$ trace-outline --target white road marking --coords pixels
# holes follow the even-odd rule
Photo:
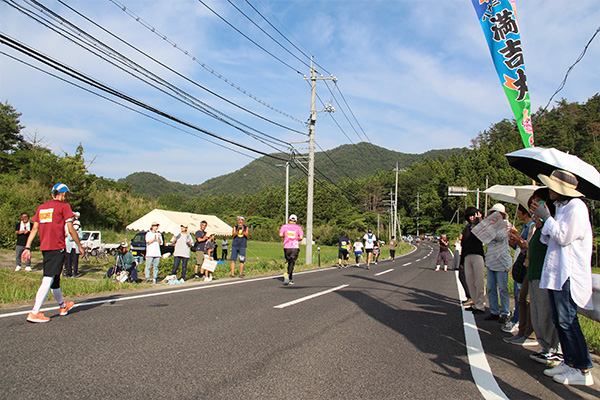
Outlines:
[[[349,286],[350,285],[346,284],[333,288],[304,297],[288,302],[278,305],[274,306],[273,308],[281,309],[290,306],[309,300],[313,298],[318,297]]]
[[[408,262],[408,263],[403,264],[403,266],[407,266],[412,264],[412,262]]]
[[[492,400],[501,399],[508,400],[507,396],[500,388],[492,372],[483,349],[478,330],[473,313],[467,311],[462,306],[462,311],[467,351],[470,367],[475,384],[484,398]],[[456,271],[455,276],[460,300],[467,298],[458,278],[458,271]]]
[[[375,276],[379,276],[389,272],[393,271],[393,269],[390,269],[383,271],[374,275]]]
[[[250,282],[274,279],[280,279],[280,274],[275,276],[272,276],[248,279],[244,279],[206,285],[188,287],[163,291],[109,299],[94,300],[75,303],[74,308],[82,306],[95,305],[109,303],[114,303],[122,301],[133,300],[142,298],[159,296],[185,292],[208,289],[225,286],[234,285]],[[0,318],[22,315],[27,315],[32,310],[28,309],[28,310],[9,313],[4,314],[0,314]],[[295,275],[300,275],[329,270],[337,268],[335,267],[329,267],[315,270],[296,272]],[[58,305],[51,307],[46,307],[39,310],[42,312],[50,311],[59,309]]]

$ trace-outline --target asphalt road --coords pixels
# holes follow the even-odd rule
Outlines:
[[[426,243],[410,254],[366,269],[354,267],[339,270],[334,268],[296,274],[294,287],[283,286],[281,277],[223,280],[206,283],[189,282],[185,284],[103,297],[76,299],[76,306],[67,317],[60,317],[56,308],[44,312],[53,319],[45,324],[27,324],[25,309],[5,310],[0,315],[1,348],[0,353],[0,397],[10,399],[62,398],[77,399],[148,399],[161,398],[238,399],[478,399],[485,398],[472,377],[480,365],[470,365],[465,338],[465,326],[454,272],[433,271],[438,250]],[[544,368],[527,357],[535,350],[503,343],[499,323],[486,321],[479,314],[475,321],[490,369],[498,389],[487,398],[534,399],[600,398],[600,371],[595,370],[596,386],[585,388],[564,387],[541,374]],[[488,382],[477,382],[488,396]],[[45,306],[55,306],[56,302],[48,301]]]

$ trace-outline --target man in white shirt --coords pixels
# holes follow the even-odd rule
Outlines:
[[[561,170],[554,170],[550,176],[538,175],[541,181],[549,188],[550,196],[557,208],[554,218],[544,203],[532,202],[531,209],[544,223],[540,240],[548,246],[539,285],[540,289],[548,289],[552,321],[556,327],[565,360],[555,367],[544,371],[544,375],[551,376],[557,382],[567,385],[593,385],[593,378],[589,370],[593,367],[586,341],[579,324],[577,308],[592,309],[592,285],[591,262],[593,243],[593,235],[587,207],[580,198],[584,195],[576,190],[579,181],[572,173]]]
[[[161,255],[160,247],[163,243],[162,234],[158,232],[159,225],[158,222],[152,222],[151,230],[146,233],[145,242],[146,240],[146,255],[145,253],[146,261],[145,274],[146,282],[150,282],[150,266],[153,266],[153,276],[152,283],[156,283]]]
[[[363,239],[365,242],[364,246],[367,257],[367,264],[366,269],[370,269],[370,263],[373,256],[373,251],[375,243],[377,239],[375,235],[372,233],[372,229],[368,229],[367,234],[364,235]]]

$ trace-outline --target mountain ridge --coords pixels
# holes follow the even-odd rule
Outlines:
[[[202,183],[194,185],[171,181],[159,175],[149,172],[136,172],[116,181],[130,185],[133,192],[142,195],[148,195],[155,198],[168,193],[190,198],[200,196],[233,194],[237,195],[255,193],[267,187],[276,186],[285,186],[285,169],[281,165],[281,161],[267,156],[263,156],[230,173],[209,179]],[[333,149],[315,153],[315,178],[337,183],[344,179],[363,179],[372,175],[376,172],[395,168],[396,161],[400,168],[407,168],[428,158],[435,159],[442,156],[447,158],[456,153],[461,154],[466,148],[459,148],[432,150],[419,154],[399,152],[387,149],[368,143],[363,142],[355,145],[348,144],[339,146]],[[295,163],[290,163],[290,185],[306,176],[306,172]],[[275,154],[282,158],[288,158],[286,154]]]

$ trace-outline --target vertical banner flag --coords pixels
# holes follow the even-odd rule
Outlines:
[[[525,147],[534,147],[533,127],[531,121],[531,108],[530,97],[527,85],[524,62],[516,11],[515,0],[471,0],[475,9],[490,49],[491,55],[497,72],[516,119],[517,124]]]

